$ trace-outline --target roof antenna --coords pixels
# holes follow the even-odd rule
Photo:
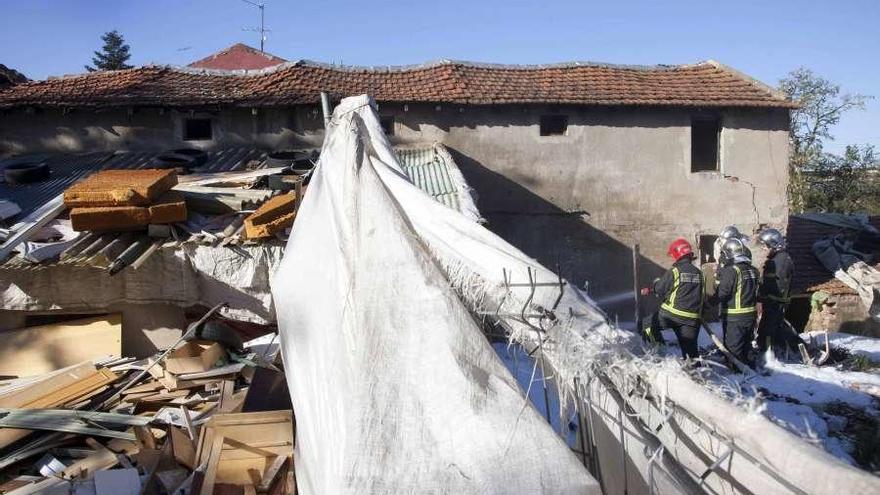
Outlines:
[[[259,32],[260,34],[260,52],[263,53],[264,51],[264,44],[267,38],[266,33],[270,30],[266,28],[264,23],[265,19],[265,2],[256,3],[250,0],[241,0],[244,2],[253,6],[257,7],[260,11],[261,23],[259,28],[252,27],[248,28],[242,28],[246,31]]]

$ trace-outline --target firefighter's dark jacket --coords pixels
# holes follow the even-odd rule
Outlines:
[[[699,320],[702,307],[704,290],[702,272],[694,265],[689,257],[683,257],[674,263],[672,267],[659,279],[655,283],[653,289],[654,294],[661,300],[661,307],[660,312],[667,317],[685,324],[695,324]]]
[[[778,251],[770,255],[764,263],[762,274],[762,280],[758,300],[763,303],[787,304],[790,299],[790,285],[794,270],[794,264],[789,254],[785,251]]]
[[[724,266],[718,270],[716,281],[717,285],[716,292],[709,301],[714,304],[719,304],[721,316],[729,320],[746,319],[754,319],[757,315],[756,308],[759,280],[758,270],[748,262],[741,262]]]

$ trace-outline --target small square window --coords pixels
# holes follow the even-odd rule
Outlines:
[[[205,118],[190,118],[185,119],[183,133],[183,140],[188,141],[193,141],[212,140],[212,123],[211,119]]]
[[[395,121],[394,116],[380,116],[380,124],[382,128],[384,133],[388,136],[394,136],[394,125]]]
[[[540,117],[540,136],[560,136],[566,134],[568,123],[568,116],[564,115],[544,115]]]
[[[717,262],[714,251],[715,242],[717,241],[718,237],[717,235],[699,235],[698,239],[699,243],[700,263],[713,263]]]
[[[691,172],[715,171],[719,171],[719,147],[720,125],[719,119],[715,118],[694,118],[691,123]]]

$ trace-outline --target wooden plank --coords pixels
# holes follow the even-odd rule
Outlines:
[[[4,344],[0,348],[0,375],[28,376],[47,373],[85,361],[89,361],[110,355],[121,356],[121,341],[122,319],[121,313],[75,320],[54,324],[38,326],[0,332],[0,337]]]
[[[109,469],[118,463],[117,453],[131,454],[137,451],[136,445],[131,442],[113,440],[107,444],[106,448],[98,451],[94,454],[71,465],[62,473],[62,477],[68,479],[81,476],[85,474],[91,475],[96,471],[104,469]]]
[[[126,396],[132,394],[138,394],[146,392],[153,392],[160,389],[164,388],[161,382],[157,381],[152,381],[136,386],[132,387],[122,392],[122,395]]]
[[[173,455],[176,461],[192,470],[196,469],[196,452],[194,442],[182,430],[170,425],[169,430],[173,447]]]
[[[94,390],[114,382],[120,377],[108,369],[102,368],[95,374],[76,383],[21,406],[21,408],[46,408],[62,406],[85,395],[89,394]]]
[[[291,458],[284,456],[279,456],[273,459],[263,474],[259,484],[257,486],[257,490],[264,492],[268,491],[286,463]]]
[[[233,400],[234,387],[235,383],[234,380],[223,380],[221,383],[220,394],[220,398],[218,406],[218,412],[224,413],[233,412],[234,405]]]
[[[96,368],[91,362],[84,362],[47,375],[43,378],[34,381],[14,390],[3,393],[0,397],[0,407],[19,408],[32,401],[51,393],[69,386],[96,373]]]
[[[274,459],[291,457],[293,450],[293,435],[292,412],[288,410],[250,413],[216,414],[203,427],[197,455],[198,464],[206,463],[212,455],[219,458],[216,469],[212,474],[212,483],[229,483],[238,485],[257,484],[266,472]],[[223,442],[217,444],[217,437],[223,437]]]
[[[11,419],[23,419],[45,421],[86,420],[106,424],[131,425],[144,426],[150,423],[153,418],[116,413],[108,413],[96,411],[82,411],[63,409],[0,409],[0,421]]]
[[[137,441],[142,449],[148,449],[152,450],[156,449],[156,440],[149,428],[145,426],[133,426],[134,436],[136,437]]]
[[[55,401],[46,402],[45,397],[67,396],[65,390],[74,389],[80,390],[78,384],[88,381],[92,383],[98,375],[98,382],[93,386],[92,390],[99,388],[109,382],[101,378],[92,363],[82,363],[47,375],[46,379],[34,382],[23,388],[0,396],[0,407],[24,409],[42,407],[50,407],[60,405]],[[2,429],[0,433],[0,448],[4,448],[30,434],[31,430],[13,429]]]
[[[188,409],[184,406],[180,407],[181,412],[188,435],[191,440],[196,440],[196,431],[193,426],[191,418]]]
[[[216,434],[212,441],[207,459],[206,470],[205,475],[200,492],[200,495],[212,495],[217,474],[218,466],[224,438],[222,434]]]

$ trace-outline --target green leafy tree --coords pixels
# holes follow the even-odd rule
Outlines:
[[[875,214],[880,213],[880,162],[873,146],[852,146],[847,146],[843,156],[825,153],[813,162],[804,172],[804,209],[810,211],[849,213],[865,212]]]
[[[93,66],[84,66],[88,71],[105,70],[114,70],[129,69],[133,67],[126,64],[130,56],[130,46],[126,44],[122,35],[115,30],[103,34],[101,38],[104,43],[101,51],[95,51],[92,60]]]
[[[792,111],[790,133],[790,178],[789,195],[790,205],[793,212],[802,212],[807,208],[808,184],[805,172],[812,169],[826,169],[829,164],[840,163],[837,159],[829,161],[823,149],[825,140],[834,140],[829,130],[839,122],[843,114],[852,109],[863,109],[869,97],[863,95],[842,93],[839,86],[805,68],[800,68],[790,72],[781,82],[779,89],[800,106]]]

